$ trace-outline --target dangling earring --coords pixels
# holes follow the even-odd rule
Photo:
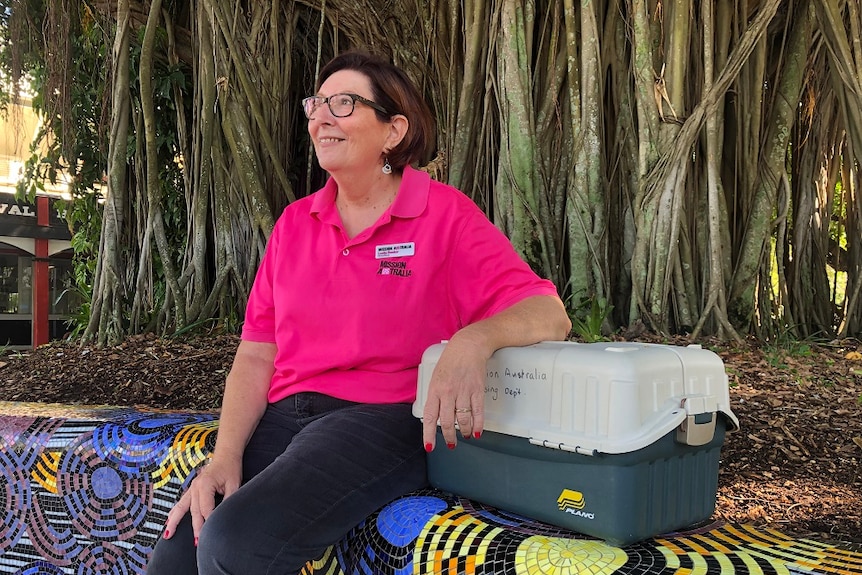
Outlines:
[[[392,168],[388,160],[389,159],[385,157],[384,164],[382,167],[382,173],[388,175],[392,174]]]

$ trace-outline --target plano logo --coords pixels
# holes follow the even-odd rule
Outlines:
[[[572,515],[592,520],[596,516],[592,513],[582,511],[586,504],[584,496],[581,492],[567,489],[564,489],[558,499],[557,503],[559,510]]]

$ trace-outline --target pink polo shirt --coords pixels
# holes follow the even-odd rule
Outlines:
[[[372,227],[348,240],[335,207],[336,183],[331,178],[319,192],[289,204],[275,225],[248,302],[242,338],[249,341],[277,343],[275,367],[268,398],[271,403],[301,391],[315,391],[343,399],[369,403],[411,402],[415,399],[418,365],[426,347],[451,337],[460,328],[490,316],[527,297],[537,295],[557,295],[553,283],[538,277],[514,250],[510,242],[467,196],[454,188],[431,179],[427,174],[407,167],[395,202]]]

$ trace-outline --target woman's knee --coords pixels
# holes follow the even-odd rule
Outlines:
[[[194,545],[193,534],[190,517],[186,516],[178,525],[174,535],[169,539],[160,539],[156,544],[147,564],[147,575],[197,575],[196,551]]]
[[[201,575],[212,573],[243,573],[242,561],[237,562],[236,558],[244,554],[242,546],[248,544],[248,535],[237,531],[238,522],[229,513],[220,512],[224,510],[220,505],[205,522],[200,532],[197,544],[197,554],[199,570]]]

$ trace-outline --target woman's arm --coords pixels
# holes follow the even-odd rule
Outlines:
[[[438,418],[447,445],[453,449],[456,444],[455,422],[457,421],[462,436],[478,438],[482,433],[484,420],[484,388],[487,359],[497,350],[503,347],[522,346],[549,340],[564,340],[569,334],[571,323],[561,300],[555,296],[535,296],[527,298],[488,318],[464,327],[451,337],[439,359],[431,378],[423,414],[423,439],[427,452],[434,448]]]
[[[274,361],[276,353],[276,345],[272,343],[241,341],[239,345],[229,374],[227,378],[219,422],[218,434],[211,464],[224,460],[241,461],[244,450],[267,406],[267,398],[274,369]]]
[[[194,479],[189,488],[169,513],[164,534],[164,538],[170,538],[181,518],[189,511],[192,515],[192,520],[196,541],[204,522],[214,510],[216,493],[227,497],[236,491],[241,483],[243,452],[267,405],[267,397],[274,368],[276,344],[240,341],[230,372],[226,380],[216,443],[211,461],[203,471]]]

